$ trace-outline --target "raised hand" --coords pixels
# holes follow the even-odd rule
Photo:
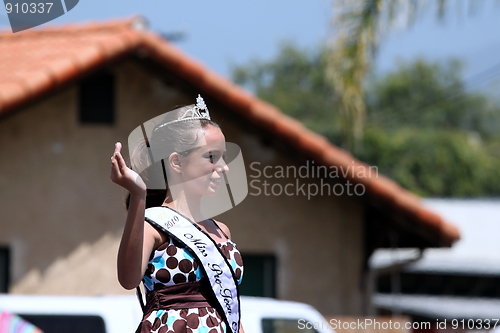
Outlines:
[[[111,173],[110,177],[113,182],[121,186],[127,190],[132,194],[136,194],[143,195],[146,191],[146,186],[144,182],[138,174],[127,166],[123,157],[121,154],[121,150],[122,146],[120,142],[115,143],[115,149],[112,157],[111,158]]]

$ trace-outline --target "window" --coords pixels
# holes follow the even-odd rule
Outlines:
[[[0,246],[0,293],[6,293],[8,292],[10,273],[10,251],[8,247],[4,247]]]
[[[240,294],[250,296],[276,297],[275,283],[276,277],[276,260],[274,255],[248,255],[242,254],[242,257],[244,265],[244,274],[242,282],[240,286]]]
[[[106,333],[104,320],[100,316],[92,315],[56,315],[20,314],[21,317],[38,327],[46,333]]]
[[[104,71],[93,75],[85,79],[80,83],[79,100],[79,104],[80,122],[84,124],[105,124],[112,125],[114,121],[115,108],[114,77],[111,73]]]

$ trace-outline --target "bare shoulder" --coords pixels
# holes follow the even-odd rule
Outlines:
[[[166,235],[151,224],[149,222],[145,221],[144,226],[144,235],[145,239],[149,239],[148,238],[152,241],[154,245],[154,249],[155,249],[165,242],[167,237]]]
[[[231,239],[231,234],[229,229],[225,223],[215,220],[214,221],[217,225],[222,231],[225,234],[228,239]]]

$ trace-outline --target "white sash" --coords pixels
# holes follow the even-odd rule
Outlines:
[[[209,280],[219,304],[224,313],[224,320],[233,333],[239,332],[240,310],[239,293],[235,276],[231,267],[213,239],[211,238],[198,226],[186,217],[179,213],[168,207],[163,206],[161,207],[154,207],[146,209],[145,214],[146,220],[155,225],[168,234],[174,237],[192,251],[199,262]]]

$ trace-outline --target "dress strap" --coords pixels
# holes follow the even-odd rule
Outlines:
[[[216,227],[217,227],[226,238],[227,240],[231,240],[230,239],[220,227],[214,219],[211,219]]]
[[[136,295],[138,299],[142,310],[145,311],[145,306],[143,296],[141,290],[139,286],[137,286],[136,289]]]

